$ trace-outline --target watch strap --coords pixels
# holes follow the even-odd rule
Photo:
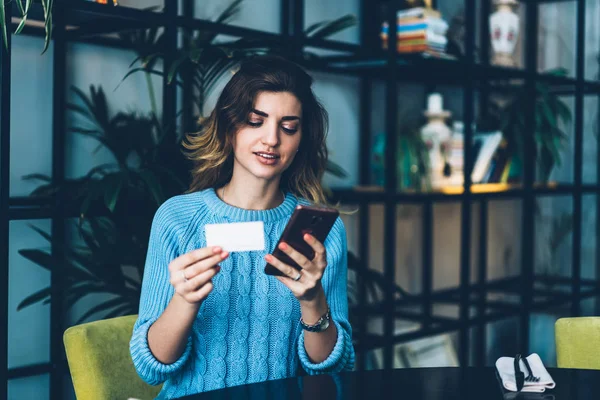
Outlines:
[[[330,310],[328,309],[326,313],[320,317],[320,318],[315,324],[311,325],[306,324],[302,319],[301,317],[300,319],[300,323],[303,329],[310,332],[319,332],[323,331],[329,326],[330,320]]]

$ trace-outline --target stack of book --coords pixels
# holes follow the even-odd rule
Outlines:
[[[448,28],[447,22],[443,20],[438,12],[432,9],[420,7],[397,11],[397,51],[400,53],[421,53],[441,57],[445,55],[447,40],[445,36]],[[383,49],[387,49],[388,45],[389,25],[384,21],[382,28],[381,36]]]

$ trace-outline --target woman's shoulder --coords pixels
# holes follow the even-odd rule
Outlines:
[[[159,222],[168,220],[170,225],[188,222],[192,216],[198,213],[203,207],[204,203],[201,199],[202,195],[202,191],[198,192],[186,193],[183,194],[172,196],[162,203],[156,211],[154,219]]]

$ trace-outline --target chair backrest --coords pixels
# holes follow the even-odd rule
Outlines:
[[[573,318],[559,318],[555,324],[555,335],[557,355],[557,365],[561,368],[594,369],[600,369],[600,317],[577,317]]]
[[[76,395],[78,400],[122,399],[135,398],[143,400],[156,398],[162,386],[152,386],[143,381],[137,374],[130,355],[129,344],[134,324],[136,320],[136,315],[115,318],[87,323],[71,327],[66,330],[63,336],[69,367]]]

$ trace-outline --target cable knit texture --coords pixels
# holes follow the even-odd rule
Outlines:
[[[267,210],[247,210],[234,207],[222,202],[213,189],[176,196],[165,202],[158,210],[153,219],[142,287],[139,313],[130,343],[131,355],[138,374],[147,382],[154,385],[165,382],[158,398],[167,399],[231,386],[295,376],[299,365],[310,375],[351,370],[355,364],[351,327],[348,321],[347,288],[347,252],[346,231],[339,217],[325,242],[328,263],[322,282],[332,316],[338,332],[337,343],[327,359],[318,364],[312,363],[304,347],[304,335],[299,323],[300,305],[289,289],[275,278],[264,274],[264,256],[273,250],[296,205],[309,203],[288,193],[280,206]],[[149,349],[147,335],[149,327],[159,318],[175,293],[169,282],[168,264],[176,257],[206,245],[204,228],[205,224],[251,221],[264,221],[266,250],[262,251],[231,253],[230,257],[220,264],[222,269],[213,280],[214,288],[200,308],[184,352],[176,362],[166,365],[157,360]]]

